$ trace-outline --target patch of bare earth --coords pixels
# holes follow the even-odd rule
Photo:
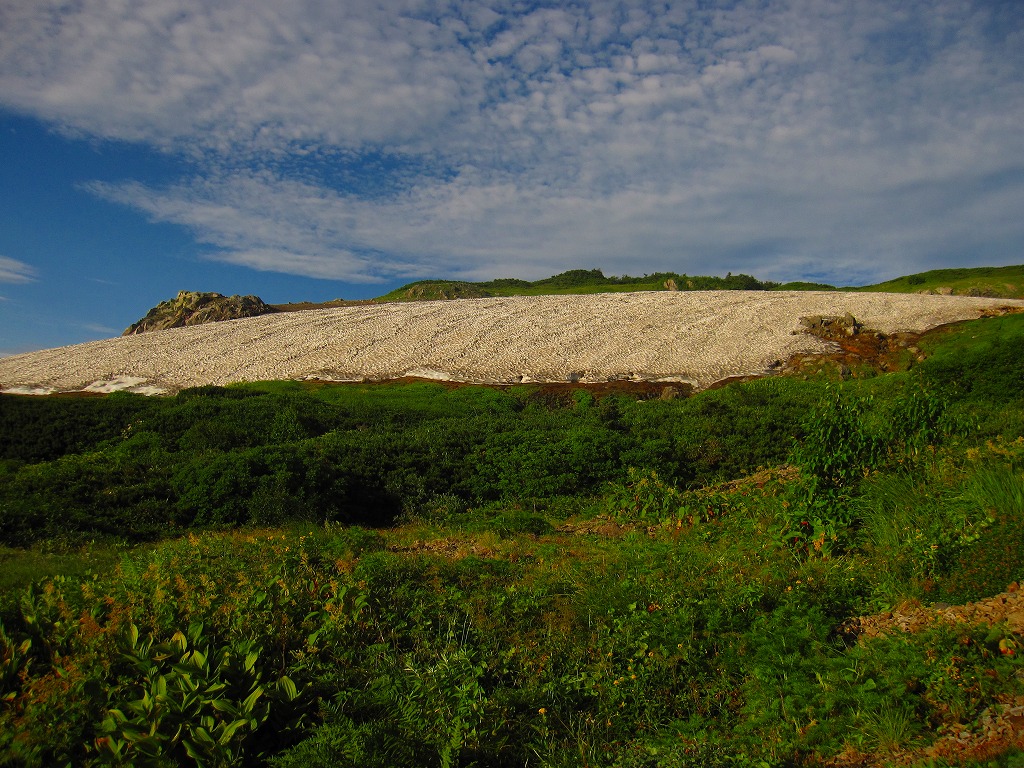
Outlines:
[[[989,598],[960,605],[937,604],[925,606],[915,601],[906,602],[884,613],[851,619],[842,629],[848,633],[866,639],[897,633],[916,633],[938,625],[1003,627],[1004,639],[1000,644],[1000,652],[1014,655],[1024,652],[1024,592],[1015,581],[1004,592]],[[941,737],[927,747],[887,756],[883,759],[850,751],[841,755],[830,764],[838,767],[894,765],[906,765],[928,759],[941,758],[956,764],[957,760],[981,760],[995,757],[1012,748],[1024,748],[1024,696],[1006,696],[982,712],[976,723],[971,725],[955,724],[947,727]]]

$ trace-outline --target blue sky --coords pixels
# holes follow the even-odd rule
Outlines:
[[[745,272],[773,280],[808,279],[855,286],[931,268],[1024,263],[1024,18],[1018,1],[764,0],[557,3],[402,0],[4,0],[0,13],[0,355],[110,337],[180,289],[257,294],[271,302],[370,297],[412,280],[430,277],[535,279],[573,268],[601,268],[608,274]]]

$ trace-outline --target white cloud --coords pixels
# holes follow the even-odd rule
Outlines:
[[[313,1],[289,3],[145,2],[127,5],[116,0],[85,0],[65,7],[33,0],[11,0],[0,13],[5,32],[0,48],[0,91],[9,105],[96,135],[181,147],[195,142],[220,149],[249,143],[263,148],[293,141],[322,141],[343,147],[408,140],[440,123],[476,85],[468,53],[454,42],[454,35],[435,24],[371,2],[322,3]]]
[[[798,0],[768,4],[744,0],[707,6],[607,1],[516,11],[501,3],[413,0],[287,3],[198,0],[146,0],[127,6],[115,0],[79,0],[71,5],[41,0],[7,0],[0,10],[0,102],[76,131],[148,143],[176,151],[197,151],[197,176],[157,189],[130,182],[91,186],[98,194],[190,228],[215,258],[260,269],[350,280],[384,280],[402,276],[542,274],[570,266],[602,266],[616,272],[665,268],[707,272],[744,269],[766,276],[797,277],[825,259],[833,273],[915,270],[942,258],[1013,259],[1024,237],[1019,211],[1024,189],[1024,23],[1010,16],[996,20],[994,6],[950,0],[905,3]],[[351,174],[332,182],[337,166]]]
[[[35,268],[23,262],[8,257],[0,256],[0,282],[5,283],[26,283],[34,281],[37,275]]]
[[[778,64],[788,64],[797,61],[798,57],[795,52],[783,46],[775,45],[766,45],[760,47],[754,51],[755,57],[764,62],[770,62]]]

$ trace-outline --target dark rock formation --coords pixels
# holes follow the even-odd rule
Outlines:
[[[146,316],[124,331],[124,336],[171,328],[197,325],[219,321],[257,316],[278,311],[273,307],[265,303],[258,297],[250,295],[244,296],[235,295],[227,297],[217,293],[207,293],[180,291],[176,298],[159,304],[148,312]]]

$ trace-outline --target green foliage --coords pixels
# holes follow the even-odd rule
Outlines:
[[[535,281],[504,278],[475,283],[445,280],[425,280],[411,283],[380,297],[378,301],[430,300],[501,295],[539,295],[569,293],[594,293],[612,291],[665,290],[667,281],[674,282],[678,290],[772,290],[780,287],[778,283],[763,281],[749,275],[728,273],[726,277],[708,276],[691,276],[670,272],[648,274],[641,276],[607,276],[599,269],[573,269],[553,276]],[[834,287],[815,284],[798,285],[791,283],[787,290],[814,289],[834,289]]]
[[[963,429],[948,415],[947,401],[916,381],[907,383],[888,403],[878,408],[873,398],[849,395],[841,388],[827,387],[825,397],[803,423],[803,440],[795,446],[790,459],[799,466],[806,482],[790,486],[788,497],[789,520],[783,527],[782,538],[804,555],[844,551],[853,545],[855,529],[863,526],[869,536],[869,544],[893,554],[924,546],[931,562],[923,564],[919,555],[902,561],[913,571],[900,570],[899,580],[929,578],[939,557],[948,558],[971,524],[961,518],[957,523],[945,516],[935,516],[930,524],[919,520],[931,507],[925,494],[915,493],[915,482],[903,482],[905,471],[916,469],[927,454]],[[861,486],[876,471],[895,466],[895,472],[869,482],[866,492]],[[917,503],[905,504],[914,495]],[[905,539],[912,532],[912,541]]]
[[[346,691],[339,695],[324,724],[310,739],[272,763],[278,767],[323,764],[345,766],[438,766],[448,768],[465,763],[465,756],[479,750],[485,691],[481,683],[486,667],[474,660],[468,648],[459,646],[455,637],[449,634],[446,647],[438,650],[436,657],[424,662],[408,655],[401,663],[394,663],[365,689]]]
[[[488,523],[488,528],[505,537],[511,537],[520,534],[528,534],[539,536],[550,534],[554,532],[554,528],[546,518],[541,515],[520,510],[500,514]]]
[[[1019,661],[993,651],[1002,637],[932,633],[919,642],[903,637],[847,647],[834,631],[861,599],[854,563],[840,558],[797,564],[752,537],[759,516],[750,514],[755,485],[716,490],[722,513],[693,523],[693,530],[729,524],[729,537],[627,538],[614,547],[579,541],[554,546],[517,538],[512,558],[450,557],[384,549],[380,532],[307,526],[286,532],[195,536],[158,546],[97,581],[54,580],[25,600],[20,626],[5,629],[7,701],[0,713],[0,731],[16,722],[23,741],[0,743],[0,754],[28,763],[252,765],[265,758],[273,765],[513,765],[534,763],[609,765],[778,765],[836,754],[849,745],[883,754],[917,741],[941,724],[969,719],[1014,685]],[[45,693],[56,680],[75,681],[73,696],[64,684],[59,698]],[[54,717],[62,723],[64,737],[53,740]]]
[[[829,388],[819,406],[809,417],[804,426],[804,440],[793,452],[793,462],[817,480],[821,489],[827,491],[850,487],[878,464],[886,449],[879,435],[869,429],[866,415],[872,401],[842,395],[841,390]]]
[[[18,688],[17,684],[27,665],[32,643],[31,639],[27,638],[17,642],[10,637],[5,631],[2,623],[0,623],[0,700],[9,701],[15,697]]]
[[[629,473],[629,481],[625,484],[616,484],[611,486],[605,496],[607,511],[612,515],[621,519],[647,521],[662,521],[674,516],[681,516],[682,504],[679,491],[659,480],[656,471],[643,476],[631,467]]]
[[[629,466],[655,471],[679,484],[697,484],[736,475],[784,459],[790,435],[812,391],[793,382],[765,381],[703,393],[687,400],[646,402],[623,396],[596,397],[586,390],[553,394],[537,387],[501,391],[480,387],[448,389],[440,385],[330,387],[275,384],[188,390],[177,397],[153,402],[146,413],[115,437],[51,461],[28,463],[9,458],[0,492],[0,540],[23,545],[42,538],[88,539],[95,536],[121,535],[142,540],[193,527],[282,524],[290,520],[337,521],[380,526],[404,517],[429,516],[437,498],[454,510],[502,499],[550,499],[595,493],[607,483],[624,480]]]
[[[793,290],[833,291],[838,290],[834,285],[799,281],[782,284],[760,280],[749,275],[695,276],[670,272],[648,274],[641,276],[607,276],[599,269],[575,269],[533,282],[507,277],[476,283],[448,280],[424,280],[406,285],[377,299],[381,301],[439,299],[500,295],[529,295],[567,293],[592,293],[622,290],[664,290],[666,281],[672,280],[679,290]],[[943,288],[959,295],[977,295],[1021,298],[1024,294],[1024,265],[1011,266],[931,270],[864,287],[841,289],[852,290],[904,292],[919,292]]]
[[[552,766],[769,766],[891,762],[954,764],[948,734],[984,734],[985,717],[1024,694],[1021,641],[1009,627],[932,624],[922,631],[852,638],[850,618],[913,600],[964,600],[990,596],[1024,575],[1024,438],[990,439],[983,425],[999,418],[1010,433],[1021,399],[989,380],[985,365],[970,362],[971,340],[996,350],[1021,329],[1007,318],[945,334],[953,354],[939,350],[909,373],[838,386],[776,378],[668,402],[526,387],[504,391],[436,385],[331,387],[288,382],[197,390],[148,404],[115,434],[44,459],[26,442],[0,468],[0,525],[9,541],[49,537],[30,551],[0,550],[6,580],[0,608],[0,765]],[[74,538],[112,531],[164,539],[130,550],[74,546]],[[38,429],[79,433],[58,405],[52,425],[38,409]],[[989,741],[995,763],[1011,766],[1014,752]],[[1010,352],[992,375],[1005,375],[1016,358]]]
[[[115,393],[106,397],[68,396],[47,397],[0,395],[0,459],[15,459],[26,462],[51,461],[66,455],[81,452],[106,441],[116,439],[132,431],[133,425],[160,407],[152,398],[123,393]]]
[[[802,434],[802,423],[813,404],[820,396],[820,388],[805,382],[774,378],[728,386],[679,401],[650,401],[636,404],[622,415],[633,441],[622,448],[621,461],[627,466],[653,470],[672,483],[683,486],[697,486],[738,477],[762,467],[778,464],[786,460],[794,438]]]
[[[1019,406],[1024,396],[1024,315],[1017,314],[985,319],[955,327],[935,339],[928,348],[929,357],[919,368],[925,380],[938,390],[948,393],[949,397],[972,403],[983,403],[988,407],[998,404],[1011,403]]]
[[[968,546],[956,552],[949,565],[949,575],[942,583],[942,591],[947,599],[959,601],[973,600],[992,595],[1004,590],[1011,582],[1024,581],[1024,475],[1019,468],[999,464],[980,467],[972,476],[965,489],[964,500],[975,508],[975,514],[983,518],[983,524]]]
[[[1014,298],[1020,298],[1024,292],[1024,265],[1010,265],[1012,266],[940,269],[909,275],[875,285],[863,287],[857,290],[903,292],[924,292],[942,289],[946,292],[951,291],[958,295],[992,296]]]
[[[287,675],[270,682],[256,641],[248,640],[213,648],[199,623],[189,627],[187,633],[178,631],[162,644],[141,636],[137,627],[131,624],[121,641],[120,658],[126,669],[118,675],[124,682],[108,690],[109,709],[99,728],[96,743],[99,764],[153,766],[193,764],[197,766],[228,766],[244,764],[246,754],[259,754],[260,731],[267,725],[274,733],[262,739],[264,747],[271,743],[278,749],[302,720],[300,692]]]

